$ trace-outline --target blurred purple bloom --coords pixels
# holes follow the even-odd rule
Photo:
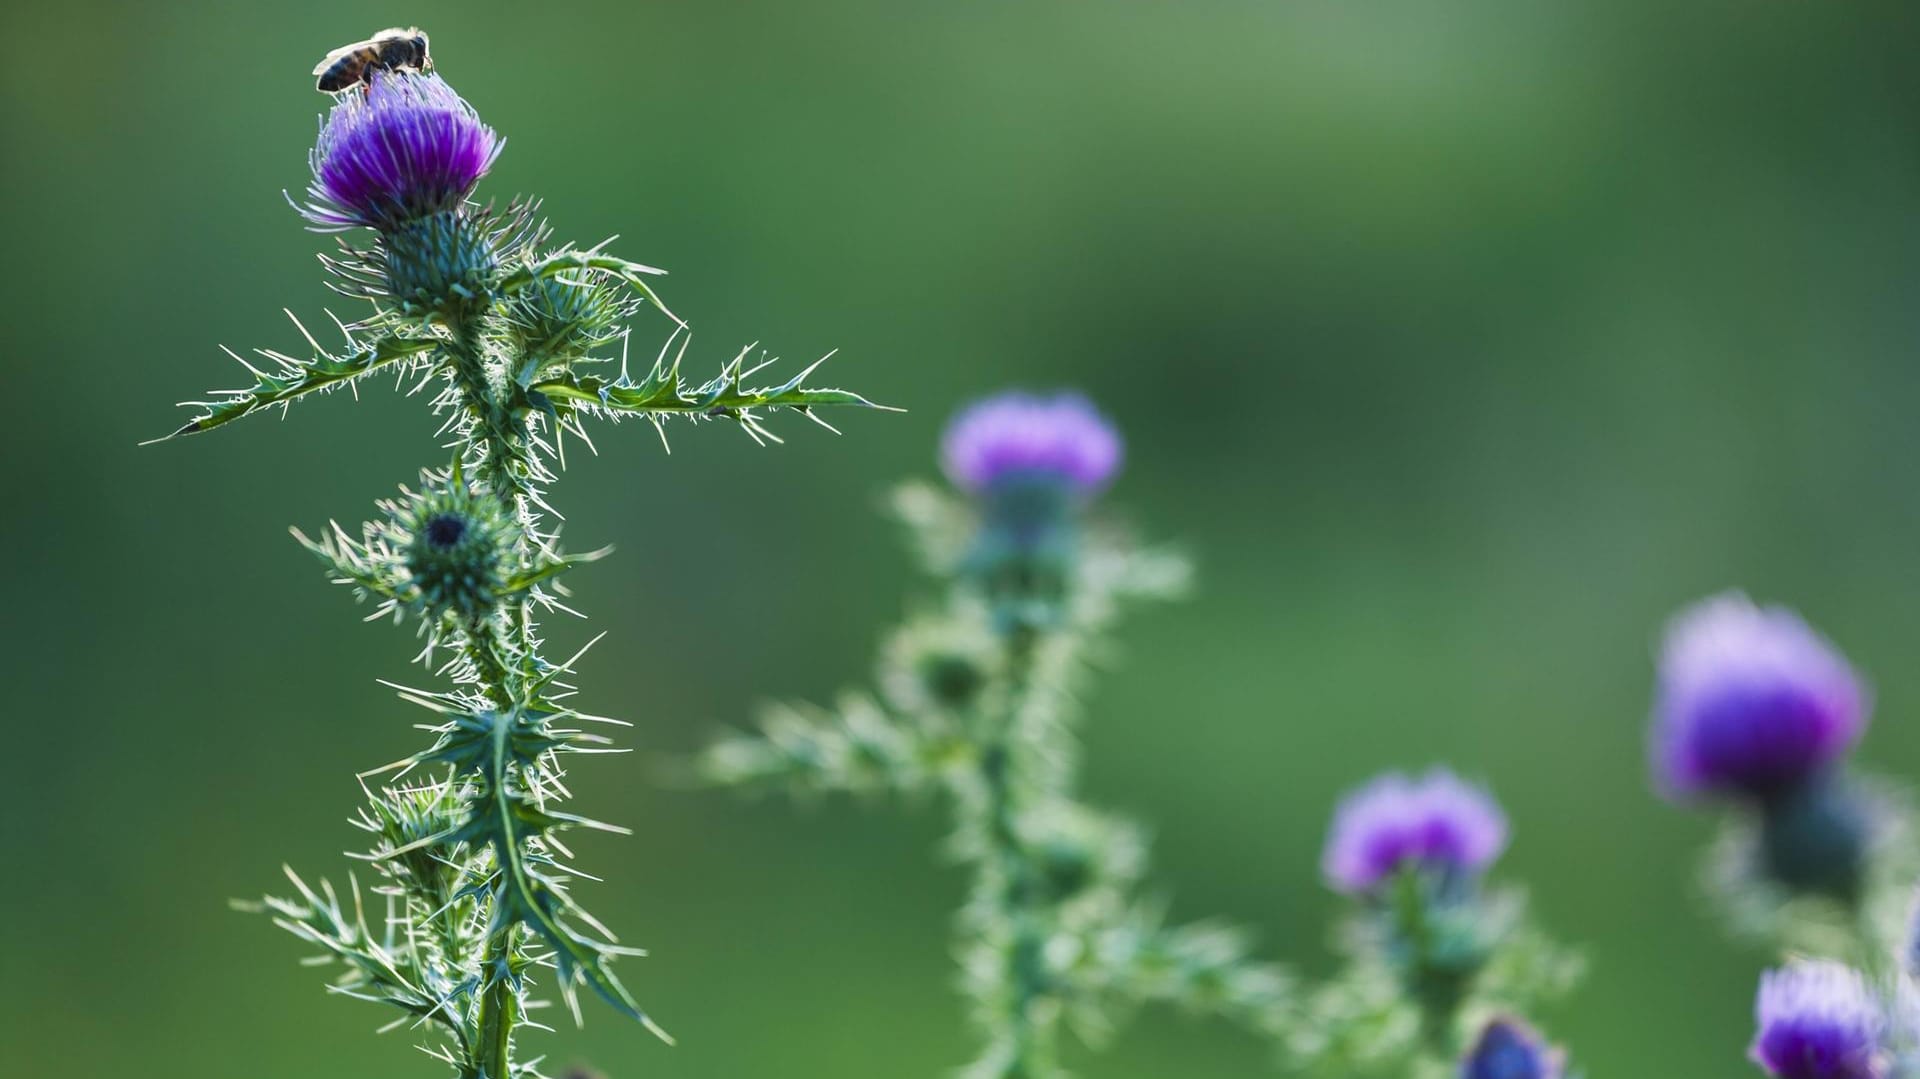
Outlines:
[[[1518,1020],[1498,1018],[1489,1022],[1461,1065],[1460,1079],[1562,1079],[1564,1065],[1563,1055],[1547,1045],[1539,1035]]]
[[[360,226],[386,229],[460,206],[492,164],[504,143],[438,75],[380,70],[362,93],[354,90],[344,95],[325,121],[310,160],[314,177],[303,213],[317,228],[332,232]]]
[[[1792,788],[1845,754],[1863,733],[1870,708],[1869,694],[1842,655],[1791,611],[1779,607],[1759,608],[1739,594],[1725,594],[1699,603],[1678,615],[1669,627],[1659,666],[1652,753],[1660,782],[1674,796],[1726,790],[1765,798]]]
[[[1756,1006],[1758,1029],[1749,1056],[1770,1074],[1785,1079],[1881,1079],[1886,1073],[1880,1042],[1885,1023],[1882,1010],[1860,973],[1832,961],[1803,961],[1762,975]]]
[[[1322,869],[1332,888],[1346,894],[1367,894],[1404,867],[1453,873],[1478,873],[1498,857],[1507,844],[1507,822],[1500,808],[1484,790],[1463,781],[1446,769],[1434,769],[1416,780],[1398,772],[1380,776],[1345,796],[1337,808],[1324,852]]]
[[[1104,487],[1118,470],[1122,457],[1122,441],[1113,426],[1082,396],[1068,392],[1047,397],[1011,391],[979,401],[961,411],[949,424],[942,443],[942,464],[955,486],[977,495],[1010,478],[1035,478],[1062,483],[1080,496],[1090,496]]]

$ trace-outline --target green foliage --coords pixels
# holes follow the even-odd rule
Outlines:
[[[818,363],[777,386],[751,387],[747,350],[704,383],[682,375],[687,328],[661,304],[648,279],[662,272],[593,249],[551,248],[529,205],[501,212],[470,206],[386,230],[372,247],[323,258],[339,292],[370,308],[357,323],[336,322],[347,345],[330,353],[308,335],[309,357],[262,351],[266,370],[246,362],[252,384],[212,395],[174,435],[198,433],[389,371],[409,393],[435,386],[430,401],[454,454],[450,466],[425,471],[419,491],[404,489],[356,532],[332,523],[317,539],[295,536],[382,618],[415,618],[426,644],[419,658],[452,683],[446,690],[402,690],[403,697],[436,713],[434,745],[388,769],[411,778],[406,785],[372,790],[356,824],[375,838],[364,858],[378,878],[371,900],[354,880],[343,897],[328,883],[310,886],[289,871],[296,894],[249,905],[341,967],[334,992],[399,1008],[396,1025],[433,1032],[427,1049],[463,1079],[527,1079],[538,1074],[517,1043],[543,970],[578,1019],[581,987],[666,1038],[612,970],[616,958],[644,954],[622,946],[574,897],[563,832],[575,828],[620,829],[565,812],[564,759],[613,749],[575,724],[597,720],[566,705],[572,662],[547,660],[536,615],[569,612],[557,576],[606,553],[563,554],[548,491],[564,461],[563,436],[585,440],[590,420],[641,417],[659,425],[671,416],[733,420],[758,440],[772,439],[765,415],[784,408],[820,421],[814,410],[834,406],[876,407],[854,393],[805,385]],[[658,361],[638,380],[626,374],[627,321],[647,305],[674,322]]]
[[[273,350],[256,350],[258,356],[271,366],[271,371],[258,368],[230,349],[226,353],[255,376],[252,385],[240,389],[215,391],[215,400],[184,403],[201,412],[167,437],[204,432],[265,409],[289,407],[295,400],[347,386],[377,371],[398,369],[402,378],[429,363],[442,342],[434,336],[409,336],[397,331],[375,334],[370,342],[357,343],[352,329],[341,323],[340,330],[347,339],[347,349],[337,354],[326,351],[294,320],[312,348],[312,355],[304,360]]]
[[[1502,1014],[1525,1014],[1570,992],[1584,971],[1583,957],[1552,940],[1528,921],[1525,895],[1516,888],[1483,889],[1404,870],[1382,896],[1366,900],[1337,928],[1336,941],[1346,961],[1338,975],[1313,990],[1278,1030],[1291,1060],[1306,1073],[1329,1079],[1451,1074],[1475,1034],[1489,1019]]]
[[[1142,1005],[1162,1003],[1229,1018],[1276,1042],[1288,1069],[1333,1079],[1451,1077],[1474,1034],[1496,1014],[1525,1012],[1568,991],[1581,974],[1582,960],[1531,926],[1520,891],[1408,871],[1385,894],[1363,902],[1339,930],[1343,969],[1324,984],[1304,986],[1252,954],[1245,933],[1218,923],[1167,926],[1161,905],[1145,892],[1147,842],[1136,825],[1076,801],[1076,702],[1115,622],[1131,601],[1177,596],[1187,585],[1187,562],[1175,553],[1139,546],[1126,532],[1094,521],[1046,538],[1038,550],[1066,575],[1060,581],[1029,572],[998,573],[999,548],[982,555],[982,526],[975,507],[926,484],[899,488],[891,503],[928,568],[950,586],[939,608],[913,616],[883,647],[878,694],[846,693],[836,708],[778,705],[763,714],[757,732],[722,737],[699,759],[703,776],[715,785],[801,794],[944,794],[955,812],[950,851],[974,873],[959,919],[961,979],[984,1048],[964,1074],[975,1079],[1042,1079],[1060,1074],[1055,1033],[1062,1024],[1096,1047]]]
[[[836,708],[778,705],[762,715],[757,732],[722,737],[699,760],[701,774],[715,785],[796,793],[942,794],[954,813],[950,853],[973,871],[972,886],[958,918],[961,981],[983,1046],[964,1074],[979,1079],[1041,1079],[1058,1075],[1056,1032],[1063,1022],[1089,1043],[1101,1044],[1135,1007],[1154,1002],[1236,1017],[1259,1029],[1275,1028],[1291,995],[1284,974],[1251,958],[1243,933],[1219,925],[1166,926],[1159,905],[1143,895],[1147,844],[1138,827],[1076,800],[1076,701],[1107,635],[1128,601],[1171,597],[1186,583],[1185,562],[1176,555],[1138,545],[1123,530],[1095,525],[1074,530],[1064,590],[1003,607],[968,552],[980,529],[972,507],[928,485],[901,488],[894,505],[933,571],[949,586],[944,601],[892,635],[881,653],[878,694],[846,693]],[[1003,617],[1004,610],[1033,611],[1036,604],[1059,607],[1034,620]]]

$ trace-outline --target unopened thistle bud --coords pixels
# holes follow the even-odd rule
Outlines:
[[[1564,1072],[1563,1055],[1547,1045],[1539,1035],[1517,1019],[1496,1018],[1487,1024],[1462,1063],[1459,1073],[1460,1079],[1561,1079]]]
[[[491,612],[505,589],[507,560],[516,531],[492,497],[474,493],[457,483],[448,489],[425,492],[407,505],[403,526],[408,537],[404,560],[420,605],[436,615],[451,613],[468,622]]]
[[[880,683],[888,702],[905,714],[924,714],[930,712],[962,713],[973,706],[999,669],[1001,648],[979,619],[924,619],[901,628],[888,643],[880,664]]]
[[[1887,1024],[1882,1006],[1858,972],[1832,961],[1798,961],[1784,968],[1763,973],[1756,1004],[1757,1031],[1749,1057],[1771,1075],[1785,1079],[1885,1079],[1889,1072],[1882,1040]]]
[[[1058,803],[1034,814],[1027,826],[1024,838],[1050,896],[1060,901],[1073,899],[1100,882],[1123,887],[1135,883],[1145,870],[1146,842],[1136,827],[1075,804]]]
[[[1843,656],[1789,609],[1757,607],[1743,596],[1731,594],[1709,599],[1681,613],[1671,624],[1661,656],[1654,720],[1653,764],[1661,786],[1674,797],[1724,793],[1765,801],[1781,798],[1836,764],[1855,744],[1868,722],[1870,695]]]
[[[504,306],[504,327],[521,353],[547,364],[569,364],[619,339],[622,327],[637,309],[629,291],[601,274],[589,273],[575,279],[557,277],[540,279],[514,294]]]
[[[1400,773],[1384,774],[1345,796],[1337,808],[1323,856],[1323,873],[1334,890],[1351,895],[1372,895],[1404,869],[1448,879],[1474,879],[1504,851],[1508,838],[1506,817],[1488,793],[1442,768],[1415,779]]]

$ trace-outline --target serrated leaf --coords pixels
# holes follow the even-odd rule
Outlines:
[[[287,405],[304,396],[337,388],[396,362],[427,353],[441,346],[438,339],[387,335],[366,346],[340,356],[321,352],[309,360],[298,360],[280,353],[261,351],[260,356],[277,365],[276,373],[266,373],[242,361],[255,375],[255,384],[244,389],[217,391],[219,400],[186,403],[188,407],[203,409],[202,413],[162,439],[204,432],[268,408]]]

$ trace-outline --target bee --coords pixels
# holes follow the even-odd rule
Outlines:
[[[348,90],[367,81],[374,70],[431,70],[432,65],[428,50],[428,36],[416,28],[392,28],[381,31],[368,40],[340,47],[330,52],[314,69],[318,91],[336,93]]]

